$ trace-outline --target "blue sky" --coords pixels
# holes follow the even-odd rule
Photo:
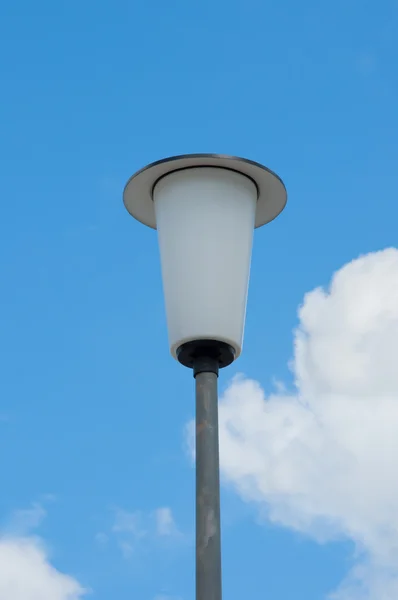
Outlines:
[[[0,6],[1,131],[0,140],[2,215],[0,222],[1,286],[0,472],[1,476],[0,600],[10,600],[7,573],[24,574],[25,588],[13,600],[34,600],[31,580],[40,581],[42,600],[80,600],[88,588],[93,599],[192,600],[194,587],[194,476],[185,433],[194,411],[192,374],[169,357],[156,234],[128,217],[121,200],[124,184],[134,171],[165,156],[193,152],[217,152],[247,157],[267,165],[284,179],[290,197],[284,215],[255,235],[244,352],[240,359],[220,376],[222,433],[224,589],[226,599],[323,600],[336,590],[338,600],[389,600],[398,575],[389,562],[397,547],[386,533],[398,530],[389,510],[398,499],[389,475],[398,464],[398,450],[392,430],[387,455],[379,453],[389,423],[397,424],[398,384],[392,363],[397,317],[392,301],[398,288],[396,252],[376,253],[397,244],[398,69],[398,5],[396,0],[316,2],[147,2],[108,1],[60,2],[15,0]],[[296,408],[301,397],[312,409],[320,401],[323,427],[318,430]],[[264,417],[264,404],[272,417],[253,432],[243,410],[251,406]],[[292,449],[281,420],[282,409],[288,422],[301,423],[292,435],[299,445]],[[247,457],[227,427],[230,422],[243,427]],[[328,284],[336,270],[340,275],[328,293],[307,292]],[[354,435],[341,430],[354,412]],[[369,420],[365,402],[364,397],[378,417]],[[360,581],[345,588],[349,572]],[[385,522],[372,521],[374,513],[385,515]],[[238,372],[249,378],[230,382]],[[350,494],[339,493],[355,481]],[[310,438],[318,443],[302,450]],[[361,254],[364,262],[350,263]]]

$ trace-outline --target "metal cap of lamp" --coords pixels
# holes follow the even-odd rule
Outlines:
[[[278,176],[262,165],[242,158],[210,154],[196,154],[168,158],[149,165],[132,176],[125,187],[123,198],[128,212],[145,225],[158,230],[158,234],[170,349],[172,356],[191,369],[201,357],[213,359],[220,368],[229,365],[241,354],[254,229],[273,220],[284,209],[287,199],[285,186]]]

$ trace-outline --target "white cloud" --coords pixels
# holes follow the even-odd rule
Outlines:
[[[135,538],[139,538],[144,537],[147,533],[143,523],[144,519],[143,514],[139,511],[130,512],[122,509],[118,507],[115,511],[115,520],[111,531],[118,533],[126,533],[130,534]]]
[[[11,532],[15,535],[23,536],[29,533],[32,529],[36,529],[42,522],[46,516],[46,511],[40,503],[34,503],[29,509],[19,509],[14,511],[5,526],[4,529]]]
[[[116,536],[117,544],[124,558],[129,559],[137,547],[148,534],[143,513],[139,511],[134,511],[130,512],[120,508],[116,508],[114,512],[114,523],[111,530]]]
[[[99,547],[103,548],[107,545],[109,540],[109,536],[103,532],[98,532],[95,536],[95,541]]]
[[[132,556],[135,548],[134,544],[132,542],[124,540],[119,540],[118,544],[123,557],[123,558],[128,559]]]
[[[176,534],[177,530],[173,515],[171,509],[168,507],[157,508],[154,514],[155,515],[157,535],[161,536],[168,536]]]
[[[300,531],[323,541],[344,538],[352,539],[356,546],[357,564],[339,589],[330,596],[334,600],[389,600],[398,597],[398,340],[398,250],[389,249],[364,256],[348,264],[335,274],[328,290],[317,289],[306,295],[299,311],[299,327],[295,333],[293,371],[297,390],[289,395],[281,388],[267,398],[258,382],[242,378],[235,379],[222,397],[220,405],[220,444],[223,475],[245,500],[255,502],[271,521]]]
[[[167,507],[160,507],[151,512],[135,511],[129,511],[119,508],[115,509],[114,514],[114,522],[111,530],[116,535],[117,543],[124,557],[128,558],[132,556],[137,548],[142,549],[145,544],[147,546],[155,543],[162,538],[178,537],[181,535],[176,525],[171,508]]]
[[[30,538],[0,538],[0,600],[78,600],[85,596],[85,591],[75,579],[56,570],[50,563],[44,549],[37,540]]]
[[[0,535],[0,600],[81,600],[87,592],[76,579],[59,571],[51,564],[44,544],[40,538],[26,535],[32,530],[39,526],[47,513],[40,504],[34,504],[31,508],[15,511],[9,519],[4,533]]]

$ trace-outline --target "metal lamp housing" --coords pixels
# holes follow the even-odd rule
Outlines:
[[[277,216],[286,205],[286,190],[281,180],[265,167],[247,160],[219,155],[187,155],[159,161],[140,171],[129,180],[124,192],[124,201],[127,209],[137,219],[158,231],[158,236],[170,351],[172,356],[187,366],[191,366],[199,354],[213,354],[222,368],[240,356],[242,350],[254,228],[268,222]]]

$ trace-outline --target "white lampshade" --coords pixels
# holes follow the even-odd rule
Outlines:
[[[170,348],[172,355],[176,357],[178,348],[187,342],[206,339],[224,342],[234,348],[236,358],[241,352],[257,198],[257,188],[251,179],[231,170],[214,167],[198,167],[176,171],[163,177],[154,187],[153,196],[158,234]]]
[[[139,220],[158,230],[158,235],[170,349],[175,358],[179,358],[179,350],[186,345],[206,340],[223,344],[232,349],[231,360],[241,355],[254,228],[272,220],[285,207],[286,191],[280,179],[262,166],[242,159],[210,155],[190,155],[156,163],[136,174],[125,187],[124,200],[128,211]]]

